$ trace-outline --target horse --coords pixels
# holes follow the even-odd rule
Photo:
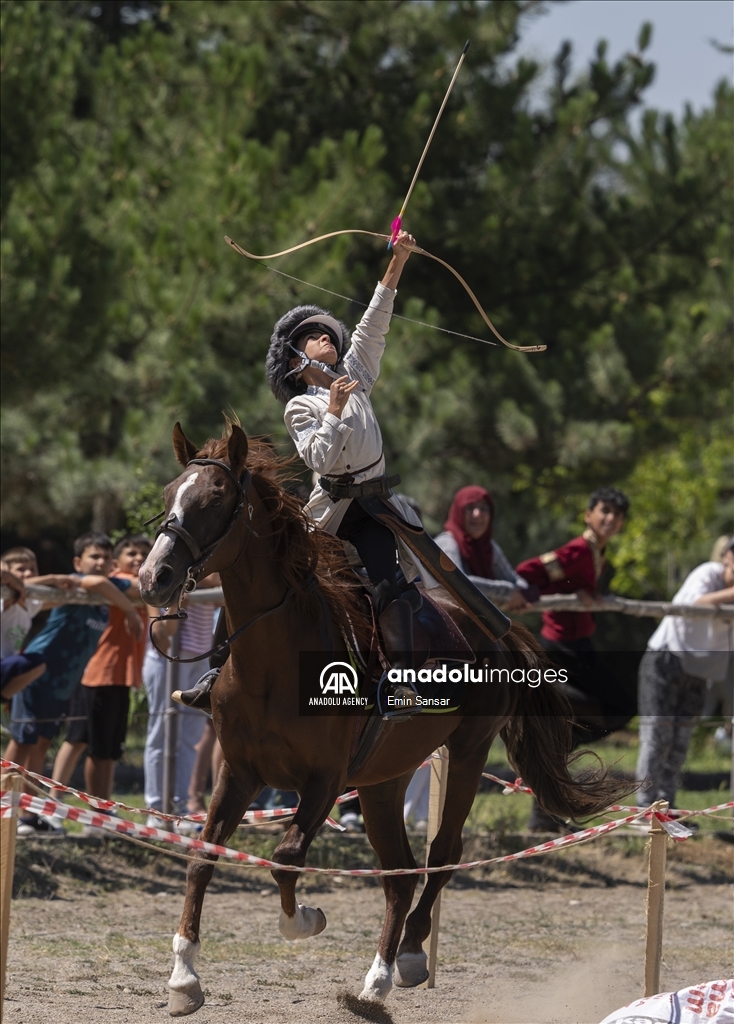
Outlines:
[[[312,525],[298,500],[280,483],[290,461],[276,456],[269,442],[248,438],[238,423],[229,420],[224,438],[208,440],[199,451],[176,423],[172,447],[184,471],[164,488],[165,519],[139,575],[140,593],[147,604],[169,608],[202,572],[220,572],[227,626],[234,636],[230,656],[212,690],[212,719],[224,753],[201,838],[210,843],[225,844],[264,785],[299,792],[298,810],[273,855],[275,863],[304,866],[309,846],[346,785],[358,789],[367,836],[383,869],[416,868],[403,821],[404,795],[413,771],[441,744],[448,748],[447,792],[440,828],[430,847],[430,867],[458,863],[462,850],[462,827],[470,811],[491,743],[500,734],[510,761],[547,811],[576,819],[595,815],[620,797],[620,786],[603,767],[571,777],[571,739],[568,704],[552,685],[469,685],[460,707],[451,714],[417,715],[403,722],[385,721],[368,755],[353,769],[354,719],[336,716],[304,717],[298,713],[299,661],[301,651],[348,664],[350,634],[368,644],[372,629],[356,576],[345,560],[341,542]],[[383,876],[385,916],[374,962],[367,972],[360,998],[383,1002],[393,986],[414,987],[428,978],[423,943],[430,934],[432,905],[452,872],[429,873],[415,909],[410,913],[418,876]],[[200,922],[203,900],[217,857],[200,853],[189,863],[183,913],[173,941],[174,967],[169,983],[169,1013],[175,1017],[193,1013],[205,1002],[194,961],[200,949]],[[459,626],[480,662],[529,669],[544,666],[544,654],[530,633],[516,622],[502,641],[492,642],[446,594],[439,600]],[[288,941],[316,936],[327,926],[323,910],[296,902],[297,872],[273,870],[280,894],[279,930]]]

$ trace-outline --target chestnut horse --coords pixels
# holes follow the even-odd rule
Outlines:
[[[386,722],[371,752],[351,776],[349,770],[354,718],[299,716],[299,651],[323,652],[325,660],[349,660],[341,628],[347,625],[366,636],[369,627],[355,591],[355,576],[347,566],[338,540],[310,527],[299,503],[277,481],[282,465],[265,443],[249,440],[239,425],[231,425],[227,438],[208,441],[199,452],[176,423],[172,445],[184,471],[165,488],[166,517],[139,577],[141,594],[149,605],[174,605],[183,587],[203,571],[221,573],[228,629],[233,632],[244,626],[212,691],[213,721],[224,755],[201,839],[223,845],[234,832],[248,806],[265,785],[300,793],[298,812],[272,857],[278,863],[303,866],[310,843],[347,785],[358,788],[367,835],[384,869],[416,867],[403,824],[404,795],[413,771],[442,743],[449,751],[447,794],[440,829],[430,848],[430,865],[458,863],[462,852],[462,826],[470,811],[492,741],[501,733],[510,761],[549,812],[575,818],[596,814],[620,796],[620,786],[602,771],[572,779],[567,768],[572,759],[568,706],[551,685],[469,685],[461,707],[449,715],[419,715],[403,723]],[[393,985],[412,987],[427,979],[426,956],[421,945],[430,933],[432,905],[451,872],[429,874],[415,910],[409,915],[418,876],[384,876],[386,913],[375,959],[366,976],[362,998],[383,1001]],[[200,948],[199,935],[203,898],[214,869],[214,857],[203,855],[189,864],[183,914],[173,944],[175,964],[170,981],[169,1011],[174,1017],[195,1012],[205,1001],[193,962]],[[445,595],[440,602],[454,616],[481,662],[528,668],[542,666],[544,655],[527,630],[515,623],[504,641],[492,643]],[[297,872],[273,872],[281,896],[280,931],[289,941],[316,935],[327,926],[323,911],[296,903]]]

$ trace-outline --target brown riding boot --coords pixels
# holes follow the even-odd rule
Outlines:
[[[379,616],[379,621],[385,653],[393,669],[413,669],[413,610],[409,600],[397,599],[391,602]],[[404,719],[416,713],[418,709],[415,703],[416,692],[409,684],[393,683],[385,678],[380,689],[382,715],[387,718]]]

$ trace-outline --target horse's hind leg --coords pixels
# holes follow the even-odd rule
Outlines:
[[[169,1013],[173,1016],[189,1015],[199,1009],[205,1000],[193,963],[200,949],[199,935],[201,911],[206,888],[213,875],[215,856],[202,853],[188,865],[185,903],[180,923],[173,940],[174,966],[169,983]],[[225,761],[220,771],[201,838],[205,841],[222,844],[233,834],[247,807],[262,787],[259,777],[251,770],[239,770],[236,777]]]
[[[462,829],[473,803],[491,739],[484,742],[468,756],[461,750],[457,758],[452,738],[449,742],[450,758],[445,802],[440,828],[430,847],[428,867],[459,862],[463,848]],[[398,984],[407,987],[418,984],[428,976],[419,977],[416,969],[421,963],[425,966],[426,956],[421,946],[430,933],[432,908],[439,893],[449,880],[452,872],[437,872],[426,876],[426,882],[416,908],[407,919],[404,937],[397,954],[397,968],[400,978]]]
[[[274,852],[272,859],[280,863],[303,866],[310,843],[332,808],[340,790],[339,781],[320,779],[309,783],[304,789],[293,823]],[[299,872],[273,870],[272,874],[279,887],[281,900],[281,912],[279,920],[279,930],[287,940],[292,941],[318,935],[326,926],[326,917],[321,909],[308,907],[297,903],[295,893]]]
[[[407,775],[375,786],[359,788],[360,801],[368,837],[377,854],[382,869],[412,868],[416,866],[404,827],[403,810],[406,789],[411,776]],[[382,880],[386,903],[386,913],[375,959],[367,975],[360,999],[383,1001],[392,987],[393,966],[403,925],[410,908],[417,883],[417,875],[383,876]],[[422,963],[405,961],[405,970],[413,980],[409,984],[418,984],[427,978],[424,956]]]

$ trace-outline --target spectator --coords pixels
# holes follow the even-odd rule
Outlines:
[[[107,605],[68,605],[53,608],[45,626],[27,647],[26,653],[42,655],[47,671],[13,698],[11,713],[11,740],[5,752],[5,757],[37,773],[42,773],[45,755],[52,741],[60,731],[62,720],[68,715],[70,699],[108,622],[109,612]],[[126,626],[135,637],[142,633],[139,615],[122,592],[130,587],[128,580],[107,580],[112,560],[112,544],[108,537],[99,533],[86,533],[74,542],[74,578],[77,585],[100,596],[122,610]],[[18,835],[39,835],[60,834],[62,829],[42,817],[33,814],[20,817],[18,827]]]
[[[137,611],[141,624],[137,635],[128,632],[124,613],[117,607],[109,611],[109,621],[86,667],[81,682],[72,696],[70,708],[70,721],[65,740],[56,757],[53,774],[54,780],[67,784],[85,748],[90,747],[85,766],[85,789],[91,795],[107,800],[111,798],[115,763],[121,758],[127,731],[130,688],[138,688],[142,681],[142,665],[146,642],[147,608]],[[148,537],[128,535],[117,542],[113,550],[113,570],[110,580],[125,582],[129,593],[136,592],[138,572],[152,546]],[[86,834],[98,834],[92,827],[85,827]]]
[[[574,746],[599,739],[616,729],[622,728],[634,713],[634,697],[627,693],[594,648],[590,639],[595,630],[594,616],[589,612],[544,612],[540,643],[553,657],[554,662],[568,671],[570,684],[565,688],[574,709]],[[517,565],[517,572],[542,594],[577,594],[585,605],[590,605],[595,596],[598,582],[605,565],[605,552],[608,541],[622,530],[629,507],[628,497],[614,487],[601,487],[591,494],[584,516],[586,527],[584,533],[555,550],[527,560]],[[556,831],[561,822],[544,813],[535,801],[528,828],[532,831]]]
[[[0,600],[0,700],[9,702],[13,695],[26,687],[46,671],[42,655],[21,653],[24,641],[30,629],[34,617],[48,606],[41,601],[26,599],[25,585],[41,584],[69,590],[76,586],[74,579],[66,575],[54,575],[39,576],[35,554],[28,547],[17,547],[5,552],[0,559],[1,584],[10,587],[15,595]]]
[[[414,774],[406,790],[404,805],[404,820],[406,825],[411,824],[415,831],[426,832],[428,824],[431,764],[426,764],[419,767]]]
[[[674,806],[680,775],[696,719],[702,709],[706,691],[706,680],[724,681],[731,657],[729,624],[723,621],[667,615],[649,640],[639,670],[640,742],[637,769],[639,806],[646,806],[657,800],[667,800],[670,806]],[[673,604],[714,606],[734,602],[734,540],[730,540],[722,562],[710,561],[700,565],[690,573],[673,598]]]
[[[144,661],[143,677],[148,699],[149,716],[144,758],[146,806],[158,810],[163,810],[164,714],[168,708],[175,707],[177,711],[176,773],[174,783],[174,808],[176,813],[197,812],[201,809],[198,799],[189,799],[189,787],[196,760],[196,749],[205,731],[206,718],[203,713],[171,702],[167,686],[167,661],[155,648],[149,647]],[[183,659],[196,657],[209,651],[213,643],[215,605],[188,603],[186,609],[188,617],[180,623],[175,620],[157,623],[153,626],[153,639],[167,654],[171,636],[179,628],[179,657]],[[188,664],[179,664],[179,688],[192,686],[200,674],[201,668],[199,660]],[[199,583],[199,588],[220,586],[219,574],[214,574]],[[147,824],[156,827],[160,825],[160,820],[151,815]],[[178,831],[191,831],[190,823],[181,822]]]
[[[518,612],[526,608],[529,586],[525,579],[512,569],[500,546],[492,537],[494,514],[494,502],[488,491],[478,486],[466,486],[455,493],[443,531],[436,538],[436,543],[469,578],[478,587],[493,600],[502,600],[505,611]]]
[[[216,784],[223,757],[222,750],[214,728],[212,720],[206,717],[204,731],[200,740],[195,749],[196,757],[189,784],[188,801],[187,809],[190,814],[205,813],[207,809],[205,801],[205,795],[210,771],[212,780],[212,790]]]

